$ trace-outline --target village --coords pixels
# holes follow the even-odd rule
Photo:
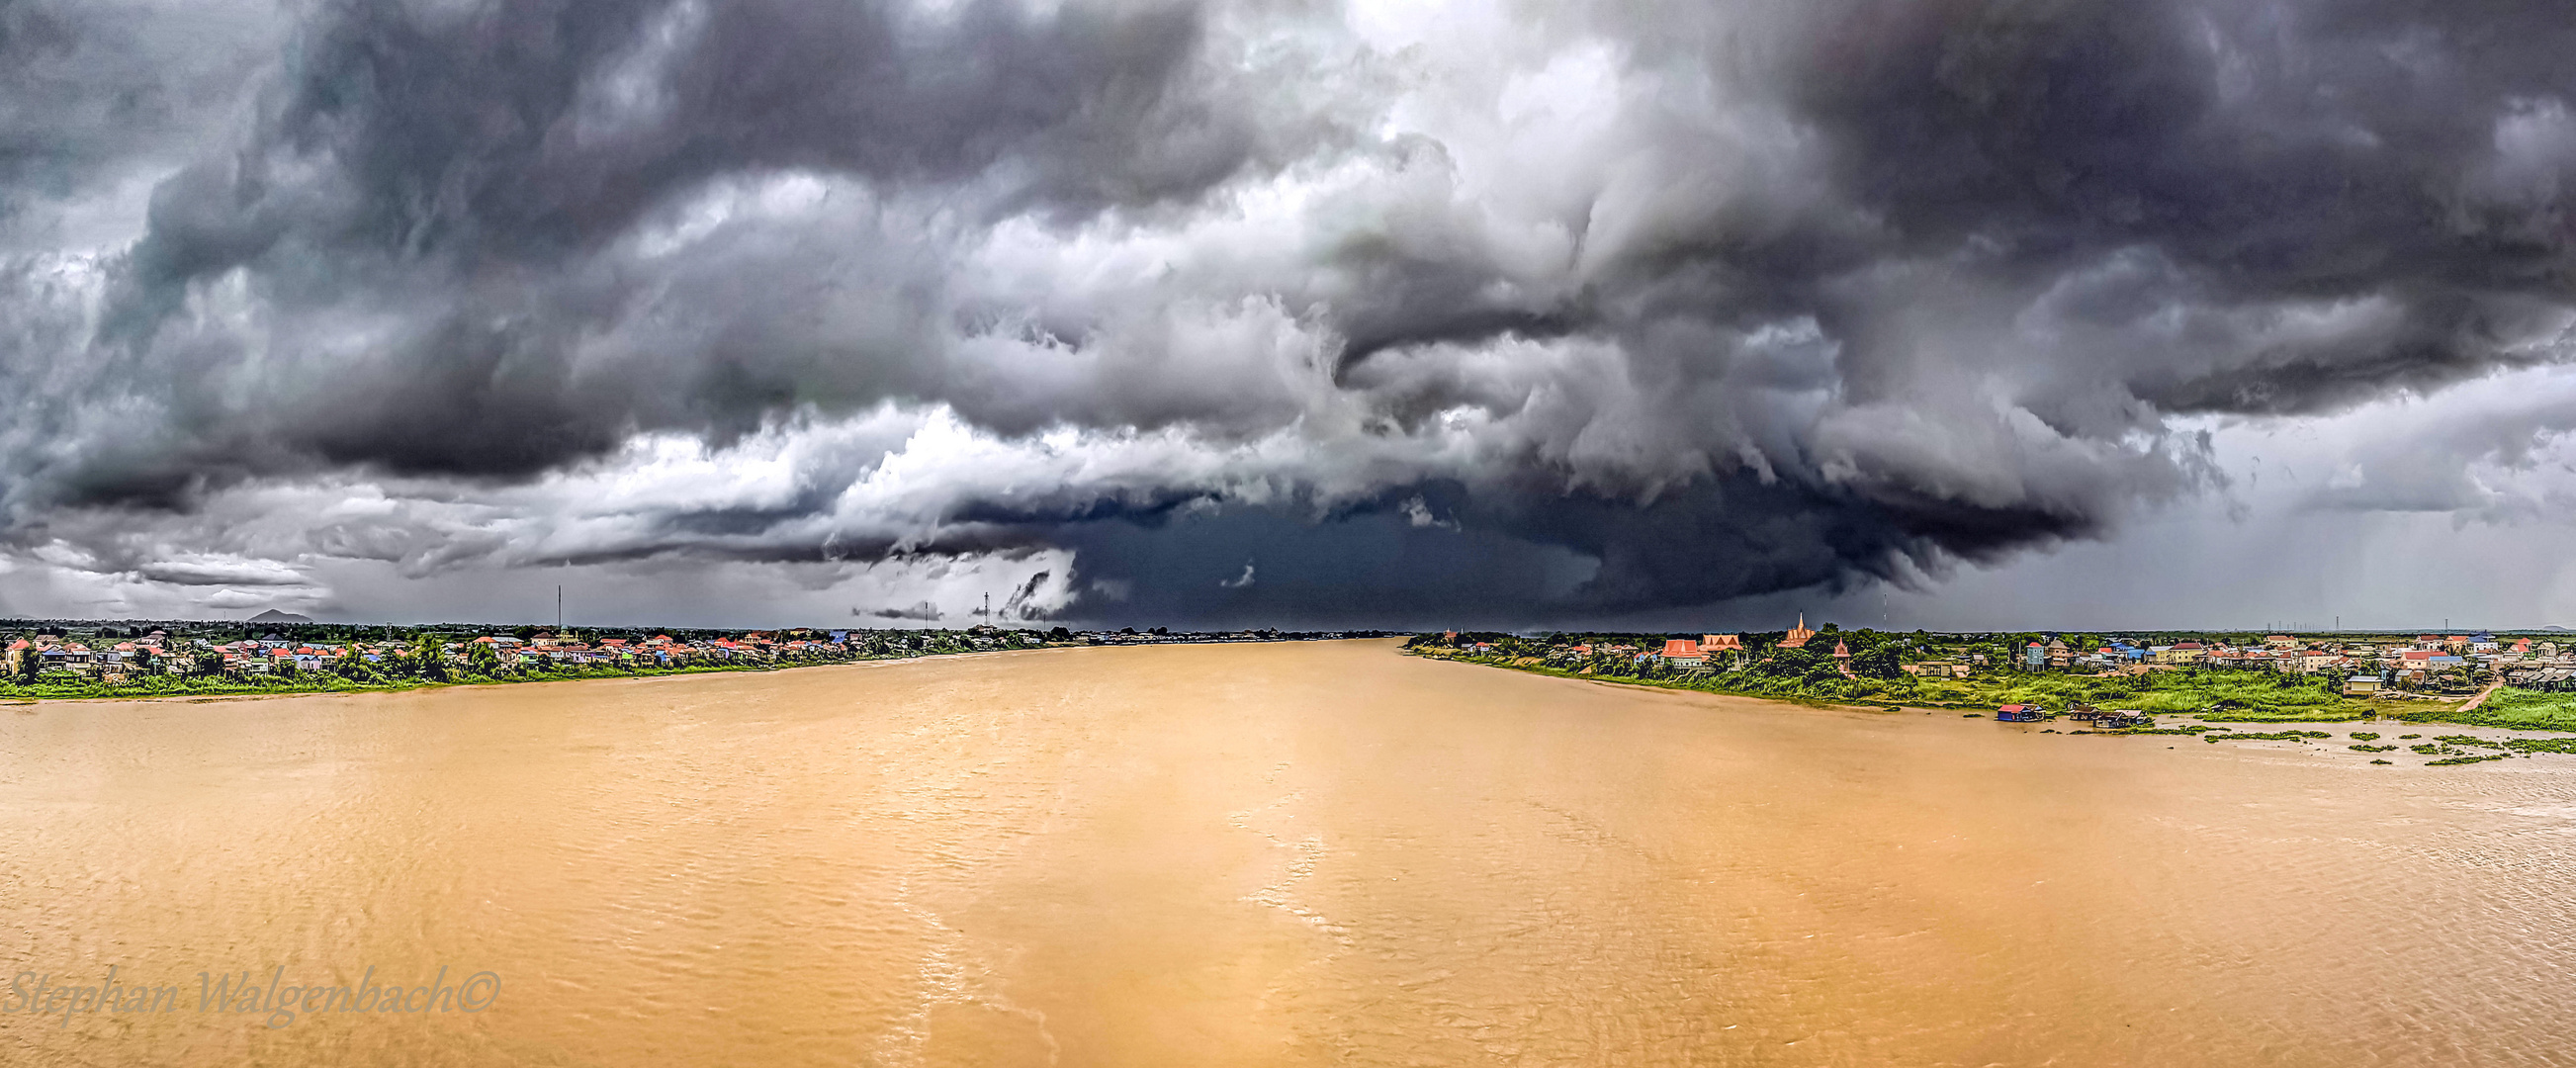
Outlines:
[[[800,664],[1043,648],[1062,645],[1124,645],[1315,640],[1387,636],[1381,631],[1285,632],[1274,629],[1224,632],[1022,629],[980,623],[963,629],[683,631],[593,632],[525,626],[507,629],[446,624],[415,630],[382,626],[313,624],[262,629],[254,625],[190,622],[123,624],[21,621],[0,655],[0,687],[33,688],[38,694],[85,688],[165,688],[183,683],[191,691],[430,681],[486,681],[571,675],[759,668]]]
[[[1035,647],[1045,643],[1047,635],[984,626],[951,635],[800,630],[679,637],[658,633],[609,638],[556,632],[419,634],[370,640],[301,638],[273,632],[230,640],[174,636],[162,627],[125,633],[111,626],[85,637],[42,631],[8,641],[4,662],[8,677],[24,681],[130,683],[153,677],[260,679],[331,673],[352,678],[422,675],[431,664],[443,669],[426,675],[496,675],[607,669],[639,671],[761,666],[893,655]]]
[[[2563,643],[2550,631],[2501,636],[2489,632],[2393,634],[2347,632],[2327,635],[2191,632],[2123,636],[2065,632],[1959,634],[1815,628],[1802,617],[1785,632],[1698,635],[1440,634],[1416,638],[1415,653],[1582,676],[1786,699],[1970,710],[2004,721],[2032,721],[2063,713],[2090,720],[2101,704],[2099,728],[2151,727],[2150,714],[2179,712],[2255,721],[2352,719],[2384,714],[2433,715],[2529,723],[2576,724],[2576,642]]]
[[[2473,634],[2420,634],[2413,637],[2321,640],[2283,634],[2266,635],[2257,644],[2187,638],[2160,645],[2119,637],[2070,644],[2065,634],[2021,643],[2018,655],[2007,657],[1960,647],[1969,640],[1950,636],[1908,643],[1908,653],[1930,644],[1958,650],[1937,657],[1899,660],[1893,667],[1907,676],[1966,679],[1984,671],[2062,672],[2083,675],[2134,675],[2194,668],[2268,671],[2293,675],[2329,677],[2347,696],[2434,685],[2448,678],[2469,678],[2551,691],[2576,687],[2576,645],[2529,637],[2503,638],[2481,631]],[[1845,678],[1853,678],[1854,649],[1839,635],[1827,651],[1803,619],[1766,646],[1742,634],[1704,634],[1696,639],[1666,638],[1659,649],[1633,644],[1578,642],[1552,647],[1548,658],[1565,664],[1606,656],[1683,671],[1715,671],[1747,665],[1763,650],[1793,649],[1817,652]],[[1483,641],[1467,648],[1490,653],[1494,644]]]
[[[2181,640],[2159,646],[2115,638],[2086,650],[2073,647],[2062,637],[2026,642],[2012,667],[2026,671],[2055,671],[2082,674],[2138,674],[2196,668],[2271,671],[2284,674],[2329,677],[2348,696],[2368,696],[2389,689],[2421,688],[2442,681],[2447,675],[2542,689],[2562,689],[2576,679],[2576,647],[2524,636],[2507,640],[2484,632],[2472,634],[2420,634],[2410,639],[2315,641],[2288,634],[2267,635],[2257,644],[2232,645],[2224,641]],[[1946,659],[1905,663],[1899,668],[1909,675],[1967,677],[1988,658],[1982,654],[1956,654]]]

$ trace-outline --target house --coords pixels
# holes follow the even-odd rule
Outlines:
[[[2048,656],[2046,647],[2035,641],[2027,644],[2023,652],[2024,667],[2030,670],[2039,670],[2047,666]]]
[[[2006,704],[1998,707],[1995,718],[2000,722],[2035,722],[2044,718],[2044,713],[2037,706],[2020,704]]]
[[[2052,637],[2046,647],[2046,658],[2049,666],[2062,669],[2069,665],[2069,648],[2061,638]]]
[[[2151,650],[2153,662],[2167,664],[2191,664],[2199,662],[2206,657],[2207,652],[2200,642],[2186,640],[2167,646],[2155,647]]]
[[[1671,667],[1704,667],[1707,662],[1707,655],[1702,650],[1699,642],[1685,639],[1668,639],[1660,656],[1664,664]]]
[[[2345,680],[2343,691],[2346,696],[2361,696],[2375,694],[2380,691],[2381,681],[2376,675],[2355,674]]]
[[[1718,652],[1743,652],[1744,648],[1739,634],[1705,634],[1700,640],[1699,644],[1703,652],[1713,653]]]
[[[2438,670],[2462,666],[2465,662],[2464,657],[2437,650],[2406,650],[2399,654],[2401,668],[2419,670]]]
[[[2298,648],[2301,643],[2295,636],[2275,634],[2264,637],[2264,644],[2271,648],[2288,650]]]

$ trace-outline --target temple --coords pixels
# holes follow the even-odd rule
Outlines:
[[[1803,614],[1800,614],[1797,626],[1789,631],[1779,645],[1784,648],[1802,648],[1806,642],[1815,636],[1816,632],[1806,627],[1803,620]]]

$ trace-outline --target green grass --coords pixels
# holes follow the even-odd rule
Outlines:
[[[2439,722],[2533,730],[2557,730],[2576,731],[2576,693],[2544,692],[2505,687],[2498,689],[2477,708],[2462,713],[2452,709],[2408,710],[2400,713],[2398,718],[2422,722]]]
[[[2059,710],[2078,703],[2109,709],[2134,709],[2151,714],[2191,714],[2212,722],[2334,722],[2378,718],[2383,706],[2374,702],[2348,699],[2327,689],[2323,680],[2264,672],[2214,671],[2177,671],[2135,676],[2083,676],[2054,673],[2003,673],[1966,680],[1926,680],[1916,684],[1924,702],[1938,701],[1955,706],[1990,706],[2011,703],[2036,704]]]
[[[2192,715],[2214,722],[2337,722],[2379,718],[2388,705],[2347,698],[2329,689],[2326,680],[2260,671],[2211,671],[2189,670],[2130,676],[2088,676],[2049,672],[1997,671],[1969,679],[1813,680],[1765,677],[1749,672],[1723,672],[1693,676],[1605,677],[1605,681],[1619,681],[1777,699],[1849,703],[1898,704],[1963,711],[1992,709],[2002,704],[2032,704],[2060,712],[2077,703],[2105,709],[2132,709],[2151,715]],[[1457,657],[1462,660],[1553,674],[1577,674],[1528,662],[1506,662],[1499,658]]]
[[[2417,722],[2452,722],[2493,727],[2576,731],[2576,695],[2499,689],[2479,708],[2466,713],[2421,700],[2358,700],[2331,691],[2325,679],[2251,671],[2181,671],[2110,677],[2004,671],[1968,679],[1804,680],[1734,672],[1694,675],[1596,676],[1525,660],[1461,656],[1454,659],[1563,677],[1756,697],[1813,705],[1856,704],[1963,710],[1962,718],[1981,718],[1999,704],[2031,704],[2059,712],[2079,703],[2107,710],[2133,709],[2151,715],[2190,716],[2208,723],[2322,723],[2383,718]],[[2489,741],[2462,735],[2447,735],[2411,748],[2437,765],[2469,764],[2537,752],[2576,754],[2576,737]],[[2305,742],[2333,737],[2326,731],[2233,732],[2231,728],[2191,725],[2070,733],[2200,735],[2206,742],[2277,740]],[[2395,745],[2351,745],[2346,748],[2367,754],[2393,751]],[[2382,734],[2356,731],[2348,735],[2356,741],[2376,742]],[[2463,752],[2462,745],[2505,750],[2493,753]],[[2423,736],[2412,733],[2398,736],[2410,742]]]

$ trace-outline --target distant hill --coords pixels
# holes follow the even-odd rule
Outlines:
[[[271,609],[251,618],[247,622],[258,623],[310,624],[316,621],[304,615],[283,612]]]

